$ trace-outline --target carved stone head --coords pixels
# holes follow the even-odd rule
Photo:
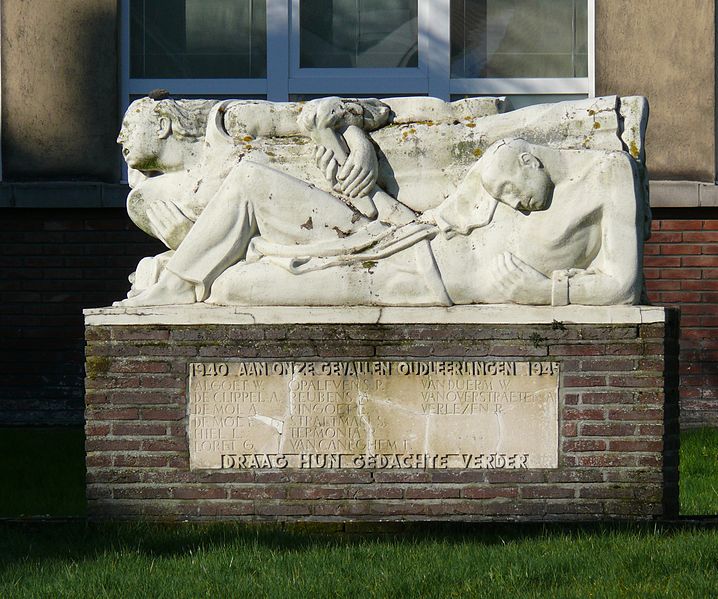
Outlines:
[[[480,176],[483,187],[491,196],[517,210],[528,211],[545,210],[550,204],[554,186],[540,159],[535,155],[533,145],[520,139],[498,141],[488,148],[481,160]]]
[[[130,168],[145,172],[157,171],[164,172],[168,165],[164,164],[163,154],[169,140],[176,142],[194,142],[203,139],[206,131],[208,115],[216,100],[178,100],[168,99],[156,100],[146,97],[135,101],[130,105],[123,120],[122,127],[116,142],[123,146],[123,157]]]

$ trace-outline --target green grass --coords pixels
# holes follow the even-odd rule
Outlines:
[[[680,491],[681,515],[713,515],[718,514],[718,430],[705,428],[684,431],[681,436],[680,465]]]
[[[460,533],[436,531],[396,538],[328,537],[236,525],[177,525],[118,524],[87,527],[78,524],[35,527],[6,526],[0,529],[0,597],[251,597],[303,598],[324,597],[466,597],[557,598],[714,597],[718,584],[718,530],[675,530],[643,525],[577,527],[555,526],[471,526]]]

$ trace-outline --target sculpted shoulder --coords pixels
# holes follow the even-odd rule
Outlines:
[[[635,214],[642,204],[644,191],[641,186],[637,163],[626,152],[598,152],[602,155],[597,166],[599,177],[599,183],[604,192],[598,196],[614,210],[629,214]]]

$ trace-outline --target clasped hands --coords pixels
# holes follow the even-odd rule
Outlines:
[[[376,183],[378,174],[378,161],[373,146],[369,144],[364,144],[351,150],[344,164],[340,165],[334,152],[323,146],[317,146],[315,152],[316,164],[334,190],[350,198],[354,198],[369,194]]]

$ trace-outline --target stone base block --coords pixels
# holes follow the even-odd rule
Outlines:
[[[668,518],[678,514],[677,312],[667,309],[638,307],[584,308],[525,308],[497,306],[439,309],[247,309],[194,306],[156,309],[103,309],[86,311],[86,446],[88,514],[92,519],[303,520],[320,521],[377,520],[521,520],[540,521]]]

